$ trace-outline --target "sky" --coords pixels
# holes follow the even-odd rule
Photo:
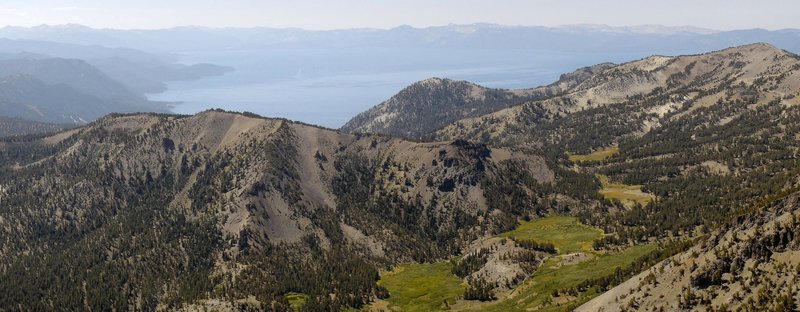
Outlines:
[[[508,25],[553,26],[575,24],[603,24],[613,26],[627,26],[649,24],[672,26],[692,26],[720,30],[760,28],[771,29],[800,28],[800,1],[786,0],[777,1],[771,0],[745,1],[735,0],[549,0],[265,0],[4,0],[0,2],[0,25],[26,26],[68,24],[80,24],[96,28],[145,29],[165,28],[190,25],[216,27],[294,27],[307,29],[390,28],[402,25],[421,27],[451,24],[466,24],[482,22]]]

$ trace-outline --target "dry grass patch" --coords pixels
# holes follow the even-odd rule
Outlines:
[[[654,195],[641,191],[642,185],[630,185],[610,182],[610,179],[606,176],[597,174],[602,184],[602,189],[598,192],[606,198],[612,200],[618,200],[628,207],[630,207],[636,204],[645,205],[654,199]]]
[[[612,146],[610,147],[601,149],[589,154],[569,154],[568,157],[571,162],[575,163],[597,161],[601,161],[611,157],[619,153],[619,146]]]

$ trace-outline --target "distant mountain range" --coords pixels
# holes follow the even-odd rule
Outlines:
[[[184,65],[176,63],[173,56],[152,54],[132,49],[114,49],[101,47],[39,41],[0,39],[0,116],[10,118],[0,120],[0,128],[9,130],[0,134],[25,134],[27,128],[32,133],[45,129],[60,129],[65,124],[84,124],[104,115],[115,112],[168,112],[167,104],[147,100],[146,93],[166,90],[166,81],[189,80],[220,74],[233,69],[209,64]],[[56,124],[42,127],[40,123],[51,123]],[[31,125],[23,125],[27,120]]]
[[[144,96],[130,90],[120,83],[111,79],[104,73],[84,60],[59,58],[27,54],[17,58],[8,58],[0,60],[0,76],[7,76],[17,74],[26,74],[37,78],[45,83],[53,85],[62,84],[84,93],[94,95],[102,99],[112,101],[136,102],[145,100]]]
[[[152,30],[133,30],[97,29],[72,24],[68,25],[25,27],[7,27],[0,29],[0,37],[16,39],[41,40],[77,44],[133,48],[147,51],[168,52],[174,53],[184,51],[275,48],[348,47],[459,48],[534,49],[560,51],[591,51],[595,53],[621,52],[632,53],[637,52],[675,54],[696,53],[755,42],[766,42],[791,51],[800,52],[800,30],[792,29],[770,31],[762,29],[720,31],[691,27],[672,27],[656,25],[646,25],[627,27],[613,27],[602,25],[569,25],[558,27],[526,26],[508,26],[489,24],[452,25],[420,28],[402,26],[390,29],[354,29],[315,31],[292,28],[281,29],[260,27],[252,28],[211,28],[191,26]]]
[[[8,58],[0,60],[0,116],[12,117],[26,120],[64,124],[83,124],[109,113],[116,112],[167,112],[165,103],[152,102],[142,95],[130,90],[120,83],[112,79],[96,68],[82,60],[43,57],[28,55],[20,58]]]
[[[0,58],[17,58],[21,56],[30,57],[30,53],[36,56],[45,56],[72,59],[81,59],[94,66],[113,79],[123,84],[129,89],[137,93],[154,93],[166,90],[166,81],[189,80],[197,79],[208,76],[219,75],[234,69],[232,68],[208,64],[198,64],[188,65],[176,63],[178,56],[164,53],[154,54],[128,48],[107,48],[103,42],[87,45],[35,40],[13,40],[0,34]]]

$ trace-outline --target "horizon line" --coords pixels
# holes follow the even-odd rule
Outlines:
[[[502,24],[487,22],[477,22],[473,23],[453,23],[423,26],[406,24],[402,24],[387,28],[377,27],[354,27],[319,29],[312,28],[271,26],[264,25],[260,26],[213,26],[192,24],[150,28],[127,28],[99,27],[78,23],[48,24],[44,23],[36,25],[14,25],[8,24],[0,26],[0,29],[19,28],[31,30],[38,28],[78,27],[96,30],[141,31],[150,31],[169,30],[187,28],[196,28],[218,30],[272,29],[277,30],[298,30],[319,32],[332,31],[341,31],[364,30],[385,31],[403,28],[424,29],[466,26],[489,26],[509,28],[541,28],[559,30],[568,30],[568,28],[585,28],[598,27],[597,31],[624,31],[635,32],[634,28],[659,27],[668,30],[679,30],[683,29],[691,33],[713,33],[748,30],[758,30],[775,31],[796,30],[800,28],[777,28],[773,29],[761,27],[726,29],[716,29],[690,25],[639,24],[629,25],[615,25],[592,23],[563,24],[551,26],[543,25]]]

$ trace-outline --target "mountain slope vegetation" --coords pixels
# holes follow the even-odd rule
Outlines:
[[[380,136],[355,136],[282,120],[214,111],[192,116],[152,115],[113,115],[81,128],[46,137],[29,137],[3,141],[0,168],[0,293],[0,309],[165,309],[205,307],[288,309],[287,295],[301,293],[308,297],[305,307],[313,310],[361,307],[383,292],[376,282],[380,269],[399,262],[422,262],[451,257],[475,239],[514,228],[518,219],[567,209],[567,202],[592,201],[598,197],[556,196],[556,185],[568,180],[549,168],[545,159],[461,141],[438,143],[416,143]],[[509,183],[511,170],[526,183]],[[503,204],[508,199],[525,203],[524,207]]]
[[[54,124],[42,123],[6,117],[0,117],[0,137],[15,136],[31,134],[58,132],[66,127]]]
[[[800,291],[797,287],[800,261],[800,227],[797,223],[798,215],[798,194],[794,193],[789,196],[775,200],[752,214],[740,216],[723,226],[691,249],[663,261],[580,307],[577,311],[620,311],[650,309],[678,310],[759,311],[796,311],[800,300]]]

